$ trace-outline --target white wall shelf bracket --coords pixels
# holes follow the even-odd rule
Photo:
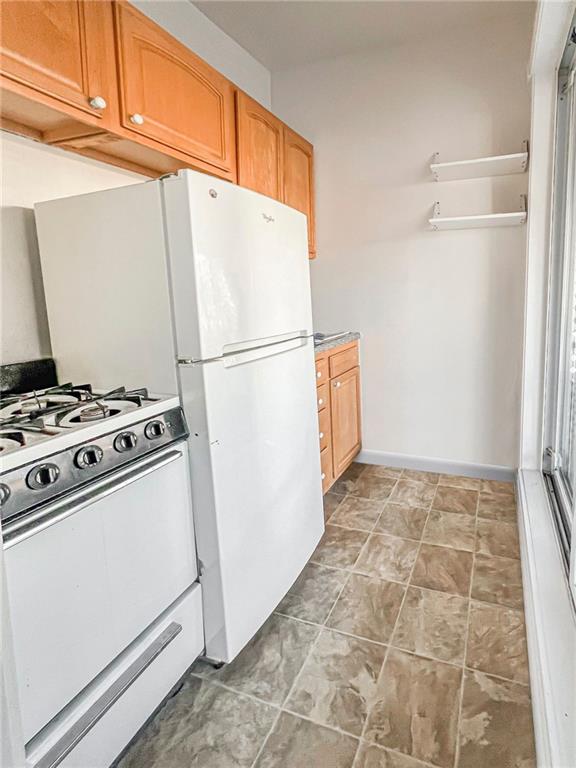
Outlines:
[[[435,181],[446,181],[461,180],[524,173],[528,168],[529,150],[528,139],[522,143],[522,151],[518,153],[450,162],[440,162],[440,155],[436,152],[433,156],[430,168]]]
[[[521,195],[520,210],[516,212],[506,213],[496,213],[466,216],[450,217],[442,217],[440,214],[440,203],[436,202],[433,207],[432,216],[428,221],[432,231],[463,229],[501,227],[518,226],[526,223],[527,217],[527,200],[526,195]]]

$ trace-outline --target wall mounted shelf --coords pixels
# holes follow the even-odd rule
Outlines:
[[[450,181],[524,173],[528,165],[528,143],[526,140],[523,144],[523,151],[518,153],[450,162],[440,163],[438,152],[434,156],[434,160],[430,166],[435,181]]]
[[[440,216],[440,207],[438,201],[434,206],[433,213],[433,217],[429,219],[429,223],[433,231],[480,228],[518,226],[523,224],[527,221],[526,200],[526,196],[521,196],[522,206],[522,210],[517,212],[505,213],[498,213],[453,217],[444,217]]]

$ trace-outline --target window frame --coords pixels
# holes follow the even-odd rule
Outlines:
[[[569,329],[573,327],[576,299],[575,295],[576,261],[576,37],[573,24],[558,73],[552,205],[551,252],[548,299],[546,377],[544,397],[544,451],[542,468],[553,511],[554,521],[573,597],[576,602],[576,486],[570,491],[560,465],[561,445],[567,414],[565,409],[567,388],[566,368],[569,364],[566,341]],[[576,453],[576,445],[571,449]]]

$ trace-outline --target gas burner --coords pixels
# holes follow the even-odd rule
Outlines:
[[[1,408],[0,409],[0,419],[11,419],[15,417],[26,416],[30,414],[42,413],[53,409],[73,405],[77,403],[79,398],[70,394],[59,394],[45,393],[40,395],[28,395],[18,399]]]
[[[115,399],[105,399],[95,401],[91,404],[86,406],[82,406],[69,411],[56,420],[59,427],[73,427],[82,424],[106,419],[138,409],[141,403],[133,400]]]
[[[0,430],[0,454],[6,454],[19,448],[25,444],[25,438],[22,432],[18,431]]]

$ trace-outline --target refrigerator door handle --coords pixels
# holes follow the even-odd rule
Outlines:
[[[303,347],[310,342],[307,337],[296,337],[280,343],[270,344],[234,354],[225,355],[222,359],[225,368],[229,368],[241,365]]]
[[[222,352],[224,356],[242,353],[277,344],[287,341],[309,338],[312,334],[311,331],[303,330],[295,330],[287,333],[249,340],[231,344],[223,345]]]

